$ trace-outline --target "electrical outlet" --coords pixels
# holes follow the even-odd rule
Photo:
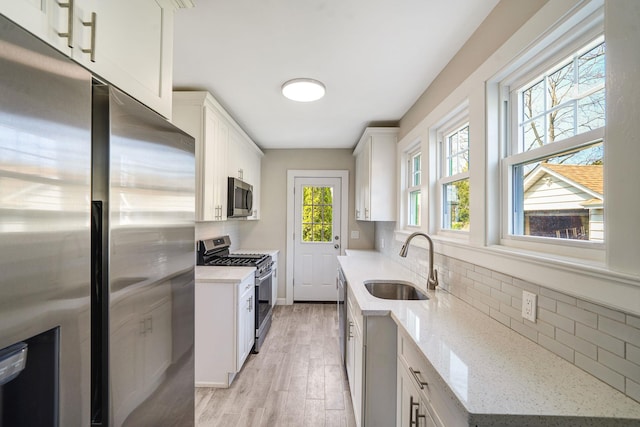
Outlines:
[[[522,305],[522,317],[532,322],[536,322],[537,300],[537,295],[523,290]]]
[[[359,231],[357,230],[352,230],[351,233],[351,238],[354,239],[359,239],[360,235]]]
[[[383,249],[385,248],[385,241],[383,237],[381,240],[380,246],[382,250]]]

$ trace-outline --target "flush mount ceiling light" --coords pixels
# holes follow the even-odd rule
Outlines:
[[[297,78],[285,82],[282,87],[282,93],[288,99],[300,102],[309,102],[317,100],[323,97],[325,93],[325,88],[324,84],[317,80],[306,78]]]

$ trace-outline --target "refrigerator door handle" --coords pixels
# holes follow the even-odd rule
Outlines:
[[[106,384],[104,380],[106,373],[106,360],[104,355],[103,340],[104,312],[103,308],[104,302],[103,271],[103,201],[92,201],[91,216],[91,394],[91,417],[92,425],[103,425],[103,420],[105,404],[104,400],[108,395],[105,391]]]

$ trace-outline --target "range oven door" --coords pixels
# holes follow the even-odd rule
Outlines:
[[[256,337],[254,349],[254,353],[258,353],[270,327],[272,312],[272,279],[273,273],[270,268],[269,271],[265,272],[262,276],[256,277],[255,281],[256,309]]]

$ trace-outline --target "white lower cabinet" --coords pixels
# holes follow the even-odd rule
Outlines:
[[[195,299],[195,380],[196,386],[205,387],[229,387],[250,353],[254,344],[255,336],[255,276],[251,274],[238,283],[222,283],[218,281],[196,280]]]
[[[255,339],[255,288],[252,280],[249,287],[246,283],[241,285],[237,292],[242,292],[238,300],[237,313],[238,330],[237,347],[236,366],[240,368],[250,353],[253,347]]]
[[[421,395],[410,373],[403,364],[398,363],[397,390],[397,427],[430,427],[439,426],[435,422],[428,410],[428,405]]]
[[[392,426],[395,422],[396,406],[396,341],[397,327],[388,315],[376,316],[364,316],[354,299],[349,286],[347,292],[347,340],[345,352],[346,367],[356,425],[370,427],[385,427]]]
[[[465,427],[469,426],[465,412],[456,403],[455,398],[450,390],[446,390],[443,382],[431,365],[414,343],[411,338],[400,332],[398,333],[397,350],[397,418],[396,427],[410,427],[414,426],[425,427]]]
[[[347,311],[347,342],[345,352],[346,368],[356,423],[357,427],[362,425],[363,383],[363,354],[364,350],[363,346],[362,331],[363,318],[358,309],[353,307],[351,299],[347,299],[348,308]]]

